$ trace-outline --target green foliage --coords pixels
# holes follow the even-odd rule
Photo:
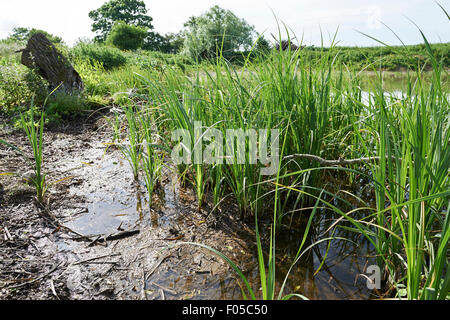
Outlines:
[[[201,207],[207,194],[212,191],[216,205],[220,207],[220,197],[214,197],[217,189],[223,190],[225,198],[232,194],[233,201],[245,215],[252,214],[256,217],[269,207],[273,216],[274,225],[270,239],[275,243],[276,226],[289,215],[301,219],[304,209],[316,202],[313,212],[322,203],[336,217],[335,226],[364,235],[375,249],[379,266],[386,272],[387,287],[394,292],[403,286],[409,299],[435,299],[447,297],[450,280],[448,273],[448,241],[450,234],[448,212],[450,152],[447,145],[450,138],[448,92],[443,81],[445,52],[435,57],[436,48],[426,43],[425,46],[356,49],[352,48],[330,48],[274,51],[253,61],[244,60],[245,71],[238,70],[224,58],[219,57],[213,65],[200,65],[196,73],[189,77],[184,77],[176,70],[170,69],[163,73],[163,78],[148,79],[152,108],[157,108],[169,131],[182,128],[189,132],[191,141],[182,141],[195,145],[195,121],[201,121],[204,131],[214,128],[225,134],[227,129],[280,128],[281,154],[277,177],[260,178],[258,165],[227,163],[215,165],[203,162],[178,166],[179,177],[190,183],[197,194],[197,206]],[[340,63],[347,60],[351,66],[363,66],[374,61],[367,60],[367,56],[386,58],[396,57],[394,64],[413,68],[407,59],[416,62],[421,49],[428,53],[419,60],[433,67],[431,74],[425,75],[420,70],[413,72],[415,80],[408,73],[408,82],[401,96],[385,91],[382,73],[377,73],[375,83],[363,91],[361,87],[361,73],[342,71]],[[357,174],[361,179],[357,188],[374,189],[375,208],[347,190],[341,190],[352,198],[351,204],[338,195],[334,186],[323,190],[325,184],[322,176],[332,175],[333,170],[343,172],[343,180],[349,180]],[[264,298],[283,297],[282,289],[276,296],[275,257],[276,245],[269,245],[270,252],[262,252],[262,244],[258,244],[261,285]],[[324,168],[317,163],[297,156],[303,154],[317,155],[327,159],[364,159],[346,168],[338,167]],[[264,253],[269,254],[269,266],[264,262]],[[300,249],[294,259],[294,265],[302,254]],[[250,297],[254,297],[251,288],[247,287]],[[310,52],[315,53],[313,64]],[[222,256],[238,273],[231,262]],[[312,214],[308,226],[314,221]],[[386,62],[377,65],[386,66]]]
[[[142,69],[152,69],[160,71],[168,67],[174,66],[184,70],[186,65],[192,65],[193,61],[186,56],[170,54],[159,52],[139,51],[129,57],[129,64],[137,66]]]
[[[162,169],[164,165],[164,156],[162,153],[158,152],[160,147],[155,143],[158,138],[156,132],[156,128],[152,110],[148,110],[144,115],[142,112],[139,116],[144,138],[143,143],[144,149],[142,159],[142,168],[144,172],[144,179],[148,195],[148,202],[149,208],[151,211],[152,201],[152,196],[154,191],[160,182],[162,175]]]
[[[56,44],[60,44],[60,45],[64,43],[62,38],[58,36],[53,35],[43,30],[32,28],[16,27],[18,28],[14,28],[12,33],[9,37],[9,39],[21,42],[25,42],[32,36],[37,33],[43,33],[52,43]]]
[[[114,46],[122,50],[136,50],[142,47],[145,39],[147,35],[147,30],[144,28],[132,26],[125,23],[121,21],[116,21],[112,29],[106,40],[106,43]]]
[[[170,53],[174,54],[179,53],[182,49],[184,42],[184,37],[182,32],[178,32],[180,33],[169,33],[165,35],[165,37],[168,43],[168,47],[164,47],[161,51],[166,53]]]
[[[302,55],[313,65],[320,63],[321,57],[331,51],[331,54],[336,55],[336,64],[344,64],[354,70],[360,70],[369,66],[369,70],[375,68],[380,70],[399,71],[408,69],[415,70],[425,65],[429,69],[431,66],[426,47],[423,45],[411,45],[413,46],[377,47],[345,47],[323,48],[307,47],[302,50]],[[431,51],[436,58],[441,61],[446,68],[450,68],[450,43],[430,45]]]
[[[100,42],[105,41],[115,22],[120,21],[133,26],[149,29],[153,29],[152,22],[153,19],[147,15],[148,10],[146,8],[144,1],[140,0],[112,0],[102,5],[99,9],[90,12],[89,17],[93,20],[92,31],[97,33],[96,40]]]
[[[47,188],[46,183],[46,175],[42,172],[43,160],[43,138],[44,118],[44,114],[42,111],[40,119],[36,129],[36,126],[34,120],[34,104],[32,103],[30,108],[31,112],[29,117],[22,114],[20,119],[22,127],[27,135],[28,139],[33,151],[34,167],[34,177],[30,182],[34,185],[36,190],[37,200],[41,204]]]
[[[235,52],[242,49],[249,49],[252,44],[252,37],[254,33],[254,27],[249,25],[245,20],[239,18],[229,10],[222,9],[218,6],[214,6],[209,11],[198,17],[191,17],[189,21],[185,24],[186,29],[185,34],[184,47],[183,52],[194,59],[210,58],[215,57],[218,52],[222,53],[224,57],[228,57]]]
[[[258,53],[263,54],[267,54],[270,52],[271,48],[269,41],[262,36],[260,36],[257,40],[255,46],[255,51]]]
[[[68,120],[72,119],[88,109],[87,107],[86,100],[82,95],[70,94],[63,92],[54,92],[48,99],[45,109],[45,113],[49,123],[59,123],[64,120]]]
[[[24,46],[20,43],[14,40],[8,39],[3,39],[5,40],[0,40],[0,65],[7,66],[20,63],[20,55],[17,51],[21,50]]]
[[[144,50],[159,51],[165,53],[171,53],[175,54],[181,51],[184,42],[184,38],[182,33],[169,33],[164,36],[156,32],[149,32],[144,42],[143,48]]]
[[[88,61],[94,66],[99,63],[102,65],[105,70],[111,70],[111,69],[125,65],[127,61],[126,57],[119,49],[103,45],[97,44],[79,42],[75,47],[71,49],[69,56],[70,56],[72,60],[80,59]]]
[[[30,70],[23,66],[17,65],[6,66],[0,65],[0,111],[4,112],[8,112],[12,110],[16,107],[20,107],[30,103],[33,96],[36,96],[36,102],[42,102],[46,95],[48,94],[47,89],[47,84],[45,80],[34,72],[35,71]]]
[[[106,96],[109,92],[109,87],[108,82],[104,81],[105,75],[107,74],[105,69],[102,64],[96,60],[90,61],[90,59],[75,58],[72,62],[74,67],[80,75],[83,81],[85,89],[85,93],[89,96]]]

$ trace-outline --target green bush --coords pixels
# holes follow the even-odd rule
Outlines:
[[[5,39],[7,40],[0,40],[0,58],[18,57],[19,55],[20,54],[16,53],[17,51],[24,48],[24,45],[16,41],[9,40]]]
[[[120,21],[114,24],[111,31],[106,40],[106,43],[114,46],[122,50],[136,50],[142,47],[145,39],[147,35],[147,30],[143,28],[130,25]]]
[[[94,60],[92,63],[88,60],[77,58],[72,62],[75,69],[79,74],[82,79],[84,84],[85,92],[88,95],[98,95],[103,96],[109,94],[109,85],[108,81],[105,81],[105,75],[109,74],[105,70],[105,69],[101,63]]]
[[[154,51],[139,50],[129,54],[128,63],[137,67],[144,70],[150,69],[159,70],[163,69],[167,66],[177,67],[183,71],[186,69],[185,65],[192,65],[193,61],[185,56],[174,54],[165,53]]]
[[[58,123],[63,120],[70,119],[77,116],[82,112],[88,109],[86,103],[86,99],[81,95],[72,95],[62,92],[54,92],[48,99],[45,109],[46,118],[48,119],[50,123]]]
[[[0,110],[3,112],[7,112],[15,108],[29,104],[29,103],[34,95],[37,102],[44,100],[46,95],[48,94],[46,81],[43,79],[33,71],[19,65],[4,66],[0,64]]]
[[[78,43],[70,52],[70,56],[72,61],[79,59],[89,61],[93,65],[100,63],[106,71],[111,69],[125,65],[127,62],[127,58],[119,49],[103,45],[86,43]]]

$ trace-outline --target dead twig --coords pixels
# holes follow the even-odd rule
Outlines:
[[[58,269],[63,263],[64,262],[61,262],[53,268],[48,272],[42,276],[27,282],[17,285],[9,287],[6,288],[9,289],[15,289],[20,288],[24,286],[28,285],[41,280],[43,279]]]
[[[68,228],[64,226],[61,226],[61,228],[66,230],[77,235],[79,237],[76,237],[70,238],[75,241],[80,240],[89,242],[89,246],[91,246],[97,243],[103,243],[107,241],[119,240],[136,235],[140,233],[140,230],[136,229],[137,230],[131,230],[114,233],[107,235],[107,236],[102,234],[98,235],[83,235]],[[91,238],[95,238],[94,240]]]
[[[162,263],[165,260],[173,254],[173,251],[172,251],[167,254],[159,259],[158,261],[149,273],[145,276],[145,280],[148,280],[152,275],[158,268]]]
[[[9,240],[12,241],[13,239],[13,238],[9,232],[7,227],[4,225],[3,224],[3,229],[5,232],[5,240]]]
[[[156,283],[152,282],[152,284],[160,289],[165,291],[173,295],[177,295],[177,292],[168,288],[162,286]]]
[[[55,289],[53,280],[51,278],[50,283],[51,288],[53,295],[57,298],[55,299],[60,300],[59,296],[57,294]]]
[[[107,241],[118,240],[122,239],[136,235],[140,233],[140,230],[136,229],[137,230],[132,230],[111,234],[105,238],[106,240]]]
[[[100,259],[104,258],[118,256],[122,254],[118,253],[113,253],[111,254],[110,254],[94,257],[82,260],[72,264],[73,265],[77,265],[89,262]]]
[[[381,157],[375,156],[377,157],[366,157],[355,159],[346,160],[341,158],[337,160],[327,160],[322,158],[318,156],[307,154],[292,154],[294,155],[290,155],[283,158],[284,160],[301,159],[307,159],[309,160],[318,162],[320,165],[325,166],[342,166],[353,165],[361,163],[369,162],[374,161],[380,161]],[[392,158],[393,160],[397,160],[397,158],[393,157]]]

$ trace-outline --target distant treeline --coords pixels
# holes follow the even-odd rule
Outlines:
[[[322,59],[323,55],[329,55],[331,59],[335,59],[334,66],[338,67],[345,66],[353,70],[362,70],[362,68],[392,71],[402,71],[408,69],[417,70],[417,68],[425,68],[425,70],[431,69],[431,64],[425,43],[420,45],[398,46],[357,47],[341,47],[323,48],[311,46],[298,49],[301,50],[301,56],[313,66]],[[445,43],[441,44],[432,44],[431,49],[434,56],[441,62],[446,69],[450,68],[450,43]],[[255,57],[260,52],[256,51],[251,53],[247,52],[235,53],[229,56],[229,60],[237,64],[242,64],[246,57]],[[279,50],[276,47],[271,50]]]

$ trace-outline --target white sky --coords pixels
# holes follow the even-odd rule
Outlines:
[[[224,8],[229,9],[255,26],[258,32],[264,32],[270,38],[270,33],[278,34],[274,14],[292,30],[307,45],[320,45],[320,29],[325,37],[325,44],[329,44],[329,34],[333,34],[339,26],[338,38],[340,45],[359,46],[376,45],[377,43],[356,31],[364,32],[391,45],[401,44],[396,37],[381,22],[393,29],[406,44],[422,43],[420,34],[408,18],[414,21],[422,30],[430,42],[450,42],[450,22],[434,0],[232,0],[144,0],[153,19],[155,30],[163,34],[167,32],[177,32],[182,29],[184,23],[191,15],[198,15],[208,10],[212,6],[217,4]],[[60,36],[69,44],[73,44],[78,38],[93,37],[91,30],[91,21],[88,16],[88,12],[101,6],[106,0],[0,0],[0,39],[7,37],[13,28],[18,26],[39,28]],[[450,0],[438,0],[441,5],[450,13]]]

